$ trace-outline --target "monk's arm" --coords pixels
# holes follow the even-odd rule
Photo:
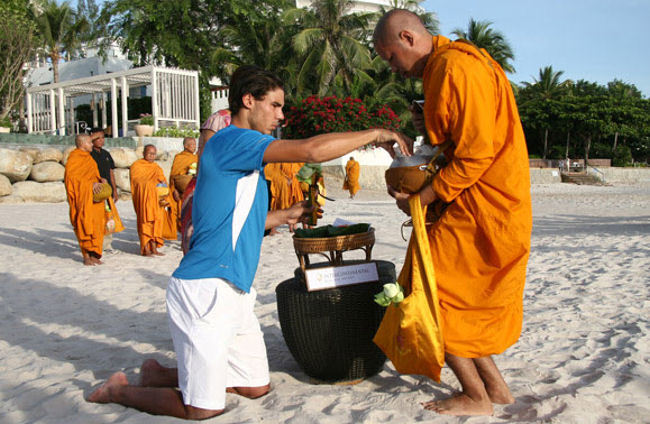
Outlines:
[[[305,139],[293,140],[274,140],[266,149],[263,159],[264,163],[275,162],[300,162],[319,163],[334,159],[370,143],[375,143],[392,153],[392,147],[394,143],[398,143],[403,154],[410,155],[412,150],[412,140],[400,133],[382,129],[372,129],[364,131],[322,134]]]

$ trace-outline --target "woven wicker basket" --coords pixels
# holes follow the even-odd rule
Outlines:
[[[295,278],[284,281],[276,287],[277,302],[279,319],[284,339],[291,353],[303,371],[309,376],[321,382],[356,382],[373,375],[381,370],[386,358],[382,351],[372,341],[386,310],[374,302],[374,295],[382,290],[384,284],[396,281],[394,264],[386,261],[373,261],[378,265],[379,281],[346,286],[337,288],[307,293],[304,283]],[[297,268],[295,274],[304,279],[301,268]]]
[[[327,258],[329,263],[334,265],[343,264],[343,259],[342,254],[346,251],[361,249],[365,251],[367,261],[371,260],[372,249],[375,242],[375,233],[373,227],[367,232],[333,237],[313,238],[305,238],[293,237],[294,248],[302,270],[304,271],[310,265],[309,254],[319,254]]]

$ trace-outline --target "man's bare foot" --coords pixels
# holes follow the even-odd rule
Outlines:
[[[142,363],[140,373],[140,386],[147,387],[176,387],[178,384],[177,373],[177,369],[164,367],[156,359],[147,359]]]
[[[422,404],[425,409],[434,411],[441,414],[460,416],[470,415],[474,416],[481,415],[493,415],[493,406],[489,399],[479,400],[475,400],[463,393],[462,393],[444,400],[426,402]]]
[[[96,264],[93,259],[89,257],[85,257],[84,259],[83,257],[83,264],[86,266],[95,266]]]
[[[165,256],[165,254],[157,250],[153,252],[154,255],[161,256]]]
[[[91,257],[91,259],[95,265],[100,265],[104,263],[100,260],[101,259],[95,257]]]
[[[107,403],[111,402],[111,392],[117,388],[123,386],[128,386],[128,381],[126,375],[122,372],[116,372],[102,385],[94,391],[88,396],[87,401],[97,403]]]

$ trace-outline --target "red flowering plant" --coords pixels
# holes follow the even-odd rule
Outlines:
[[[283,137],[289,139],[301,139],[324,133],[334,132],[357,131],[372,128],[381,128],[393,130],[398,130],[400,126],[400,120],[393,110],[384,105],[375,110],[369,111],[360,99],[347,97],[343,99],[334,96],[324,97],[310,96],[302,101],[298,106],[293,106],[285,113],[286,123],[283,133]]]

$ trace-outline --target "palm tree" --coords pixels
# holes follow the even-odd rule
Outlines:
[[[419,4],[422,0],[390,0],[390,3],[388,7],[382,5],[378,13],[379,17],[393,9],[406,9],[418,15],[429,32],[434,35],[439,34],[439,21],[436,14],[432,12],[426,12]]]
[[[524,85],[528,91],[529,100],[539,101],[545,117],[542,124],[544,132],[544,139],[543,158],[546,159],[548,152],[548,136],[551,123],[551,117],[553,114],[553,102],[558,100],[561,96],[565,95],[570,84],[570,80],[562,81],[560,79],[564,71],[553,71],[552,65],[539,69],[539,79],[534,79],[534,83],[523,82]],[[567,142],[565,156],[568,156],[570,131],[567,136]]]
[[[59,61],[64,58],[65,53],[69,56],[75,52],[80,46],[83,33],[88,30],[89,26],[88,22],[84,17],[75,15],[68,2],[64,2],[59,6],[55,0],[44,0],[40,9],[34,11],[36,23],[41,37],[42,37],[46,54],[51,60],[53,69],[54,83],[59,82]]]
[[[341,84],[347,91],[351,86],[356,74],[362,72],[369,67],[371,59],[369,50],[361,40],[369,40],[368,23],[373,14],[347,14],[354,3],[349,0],[315,0],[309,10],[296,10],[295,18],[305,26],[293,39],[293,45],[295,52],[304,57],[297,79],[297,87],[300,94],[309,94],[310,89],[321,96],[331,92],[330,87],[333,83]]]
[[[486,21],[476,21],[472,18],[469,23],[467,31],[460,29],[456,29],[451,33],[460,38],[470,41],[480,48],[483,48],[500,64],[504,71],[511,73],[515,71],[514,67],[509,62],[514,59],[514,52],[502,33],[491,28],[492,22]]]

